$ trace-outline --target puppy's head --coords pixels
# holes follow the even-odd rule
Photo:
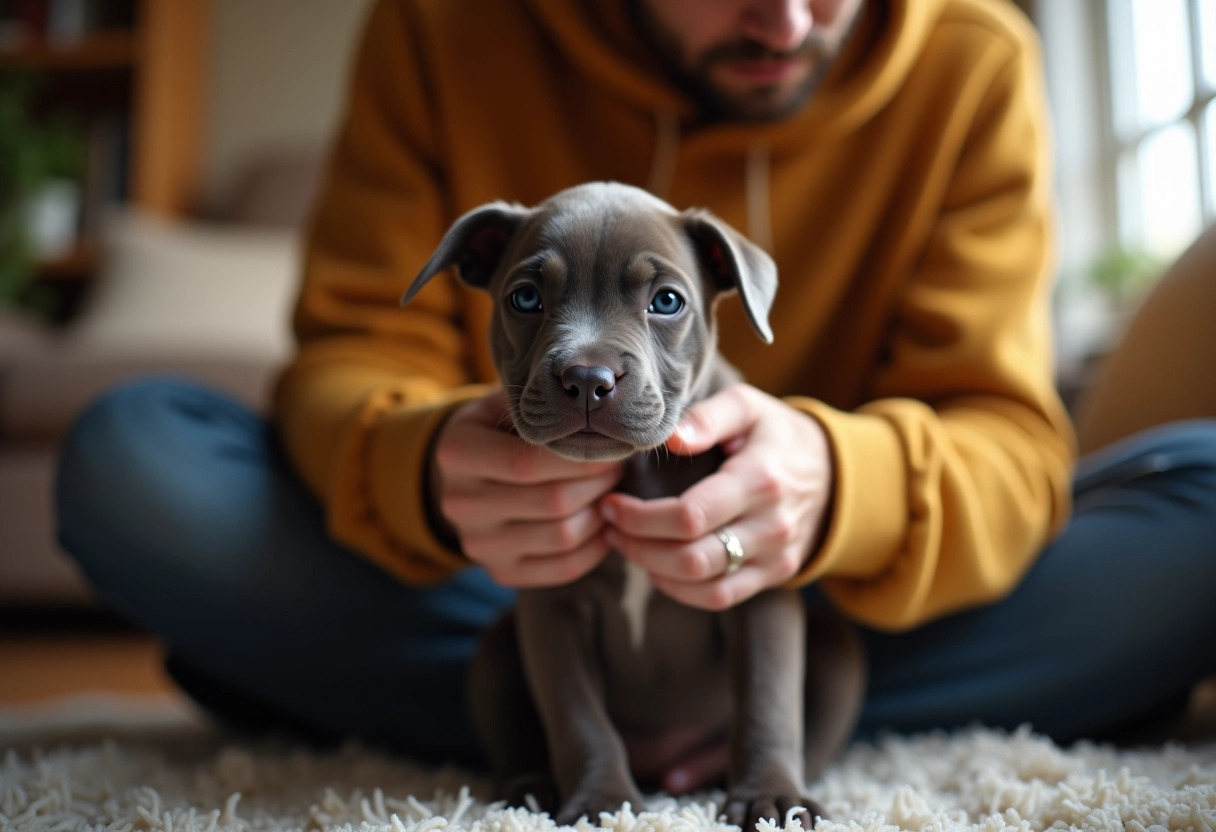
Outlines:
[[[776,268],[770,257],[707,211],[679,211],[639,189],[612,183],[595,183],[566,189],[533,209],[497,202],[475,209],[457,220],[403,297],[406,303],[436,274],[454,265],[464,283],[488,291],[496,303],[490,337],[494,360],[509,400],[515,429],[523,439],[575,460],[610,460],[663,444],[671,434],[686,405],[700,396],[716,349],[715,304],[723,294],[737,291],[754,328],[767,343],[773,340],[767,318],[776,289]]]

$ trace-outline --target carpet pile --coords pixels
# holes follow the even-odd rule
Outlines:
[[[277,741],[254,743],[223,740],[173,742],[119,739],[6,749],[0,767],[0,830],[40,832],[157,830],[161,832],[286,832],[290,830],[329,832],[545,832],[557,828],[546,815],[487,803],[488,782],[456,769],[429,769],[382,755],[353,743],[325,755]],[[1026,729],[1009,734],[978,729],[883,739],[873,744],[855,744],[830,767],[811,790],[834,817],[817,825],[817,832],[1028,832],[1053,828],[1115,832],[1216,832],[1216,744],[1125,750],[1087,743],[1064,749]],[[724,794],[711,791],[678,800],[658,794],[647,798],[645,805],[576,824],[580,832],[727,832],[734,829],[718,820]],[[780,819],[757,832],[798,832],[798,822]]]

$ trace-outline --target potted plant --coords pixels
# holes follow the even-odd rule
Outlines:
[[[33,105],[37,82],[27,75],[0,74],[0,302],[48,315],[53,313],[54,295],[36,282],[38,260],[62,255],[73,246],[80,209],[80,183],[84,164],[84,145],[78,125],[64,115],[36,118]]]

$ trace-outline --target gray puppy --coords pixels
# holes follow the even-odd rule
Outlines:
[[[469,680],[473,713],[502,795],[518,806],[530,792],[563,824],[641,801],[624,739],[646,743],[678,731],[729,738],[727,821],[752,828],[760,817],[783,819],[797,805],[805,829],[823,810],[805,796],[805,785],[850,736],[864,691],[864,663],[857,638],[843,622],[829,613],[810,613],[793,590],[769,590],[721,614],[692,609],[651,591],[644,572],[613,552],[590,574],[570,585],[519,591],[516,609],[485,634]],[[458,218],[402,299],[408,301],[435,275],[455,265],[464,283],[488,291],[495,301],[490,344],[519,437],[575,460],[624,460],[626,473],[618,489],[644,498],[675,495],[719,466],[721,452],[686,459],[654,451],[666,442],[687,407],[739,379],[716,351],[715,305],[726,293],[737,292],[758,335],[772,342],[767,316],[776,290],[776,267],[769,256],[707,211],[681,212],[639,189],[612,183],[594,183],[567,189],[532,209],[496,201]]]

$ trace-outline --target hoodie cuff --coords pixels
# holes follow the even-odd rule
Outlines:
[[[790,581],[790,586],[802,586],[825,577],[865,579],[881,574],[899,550],[906,534],[909,505],[902,463],[903,446],[893,426],[883,417],[839,411],[810,398],[790,397],[785,402],[816,419],[827,435],[834,463],[834,490],[827,530],[819,549]]]
[[[460,551],[450,547],[435,533],[426,509],[428,454],[435,434],[454,410],[465,402],[485,395],[490,387],[472,384],[447,392],[441,400],[413,405],[405,404],[401,391],[382,391],[370,396],[343,438],[338,456],[346,470],[340,471],[335,483],[344,492],[332,495],[329,530],[336,539],[351,546],[404,581],[414,584],[437,582],[472,563]]]

